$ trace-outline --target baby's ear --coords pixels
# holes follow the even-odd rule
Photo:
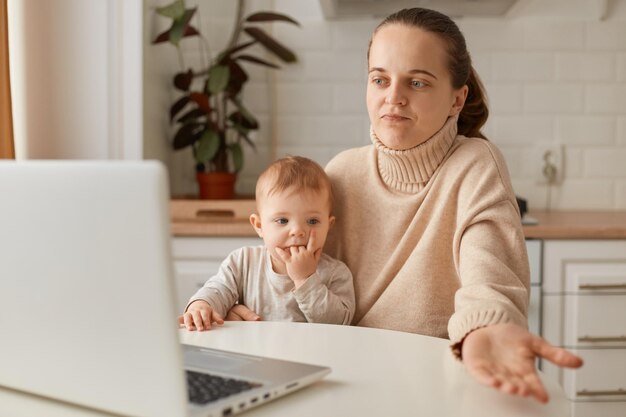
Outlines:
[[[336,219],[334,215],[333,217],[332,214],[329,218],[329,228],[333,226],[335,222]]]
[[[249,219],[251,224],[260,238],[264,237],[262,235],[262,230],[261,219],[259,215],[255,213],[251,214]]]

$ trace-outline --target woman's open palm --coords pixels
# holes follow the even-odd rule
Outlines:
[[[582,359],[567,350],[553,346],[540,337],[515,324],[497,324],[474,330],[466,336],[462,348],[462,358],[468,372],[482,384],[493,387],[507,393],[525,397],[529,395],[544,403],[548,401],[548,395],[535,368],[535,359],[540,356],[560,366],[574,368],[582,367]]]

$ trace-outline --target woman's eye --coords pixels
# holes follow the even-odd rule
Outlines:
[[[380,86],[384,85],[384,80],[383,80],[379,78],[375,78],[371,81],[376,85]]]
[[[310,225],[315,225],[319,223],[320,221],[317,219],[313,219],[315,218],[307,220],[307,223]]]
[[[279,218],[274,221],[278,224],[279,224],[283,225],[288,223],[288,220],[285,218]]]
[[[411,86],[417,88],[422,88],[426,86],[427,85],[423,82],[417,80],[413,80],[412,82],[411,80]]]

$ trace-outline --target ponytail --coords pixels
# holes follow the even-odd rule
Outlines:
[[[483,85],[475,70],[472,65],[467,82],[468,90],[468,94],[464,105],[458,120],[458,134],[468,137],[475,137],[487,139],[481,131],[481,129],[486,122],[489,114],[487,103],[485,90]]]

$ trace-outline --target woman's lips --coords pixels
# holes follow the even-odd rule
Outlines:
[[[399,122],[411,120],[409,118],[405,117],[395,114],[386,114],[382,116],[382,119],[391,122]]]

